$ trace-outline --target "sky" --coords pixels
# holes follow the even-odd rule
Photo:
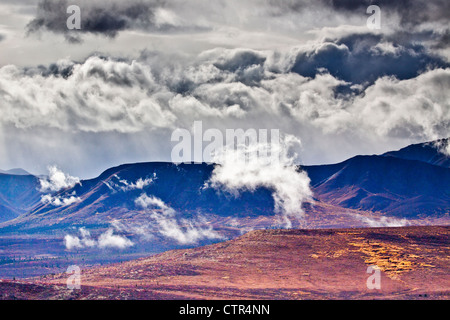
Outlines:
[[[95,177],[109,167],[127,163],[150,161],[171,161],[171,133],[178,128],[192,129],[194,121],[202,121],[204,129],[276,129],[299,140],[297,162],[301,164],[321,164],[338,162],[359,154],[378,154],[414,143],[450,137],[450,62],[448,13],[450,2],[443,0],[380,1],[296,0],[171,0],[63,0],[0,0],[0,169],[21,167],[33,173],[45,173],[48,166],[55,166],[82,178]],[[81,30],[69,30],[66,23],[70,4],[79,6],[81,14]],[[380,29],[369,29],[367,7],[372,4],[380,7]]]

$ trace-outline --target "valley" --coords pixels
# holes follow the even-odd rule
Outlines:
[[[191,249],[175,250],[131,261],[83,269],[81,273],[81,290],[70,290],[65,287],[69,275],[64,273],[13,282],[7,281],[0,282],[0,296],[4,298],[31,299],[252,299],[445,299],[449,298],[450,283],[448,278],[450,253],[449,241],[450,227],[404,227],[398,228],[331,229],[313,230],[265,230],[253,231],[233,240]],[[368,289],[366,283],[369,276],[366,269],[373,264],[381,269],[380,289]]]

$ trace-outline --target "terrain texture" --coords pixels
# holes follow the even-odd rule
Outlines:
[[[82,290],[68,290],[66,286],[68,274],[47,275],[39,278],[17,281],[4,281],[0,283],[0,297],[4,299],[448,299],[450,295],[449,264],[450,256],[449,237],[450,227],[425,227],[304,230],[265,230],[253,231],[233,240],[192,249],[170,251],[150,257],[82,270]],[[367,279],[372,275],[366,271],[369,266],[377,266],[381,271],[381,289],[367,289]]]

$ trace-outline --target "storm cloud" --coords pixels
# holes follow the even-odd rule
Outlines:
[[[391,138],[422,140],[431,140],[447,136],[450,123],[450,110],[448,90],[450,83],[450,68],[439,66],[444,62],[421,53],[411,54],[411,50],[375,44],[361,48],[363,55],[376,54],[368,52],[379,50],[379,57],[364,72],[364,68],[349,75],[356,78],[349,79],[332,67],[322,66],[309,74],[304,74],[298,70],[299,58],[313,51],[317,55],[330,46],[352,55],[351,47],[341,49],[345,44],[317,43],[318,50],[303,51],[303,46],[277,52],[236,49],[217,49],[203,52],[193,61],[185,61],[181,58],[161,65],[159,55],[145,53],[133,60],[94,55],[81,62],[62,60],[47,67],[23,68],[8,66],[0,68],[1,125],[13,131],[56,130],[64,134],[131,135],[145,133],[151,134],[149,144],[156,136],[159,142],[166,141],[166,147],[159,150],[159,157],[169,161],[170,133],[178,127],[190,129],[195,120],[203,120],[205,127],[230,128],[282,128],[285,132],[320,145],[319,138],[327,134],[364,137],[366,141]],[[439,61],[438,65],[431,63],[407,74],[402,73],[400,60],[410,61],[422,55],[424,60]],[[388,71],[385,64],[397,64],[399,72],[393,67]],[[304,63],[311,63],[314,59],[310,58]],[[364,80],[364,86],[359,85]]]
[[[173,129],[178,126],[189,127],[195,119],[217,118],[227,121],[264,115],[282,118],[288,116],[299,122],[307,121],[327,131],[342,130],[353,122],[357,126],[371,124],[370,118],[385,118],[390,122],[394,114],[403,114],[402,121],[392,124],[392,129],[376,129],[384,134],[394,133],[396,127],[420,125],[424,130],[416,130],[419,137],[430,138],[443,134],[448,123],[448,96],[445,89],[449,80],[449,69],[431,64],[416,75],[391,72],[395,74],[374,74],[373,83],[358,91],[359,78],[354,82],[339,78],[344,75],[332,68],[320,67],[312,74],[301,74],[298,69],[298,56],[309,53],[298,53],[301,49],[295,48],[296,53],[259,52],[254,50],[224,49],[209,51],[199,56],[197,61],[184,64],[177,62],[163,66],[153,65],[153,61],[144,59],[128,60],[93,56],[80,63],[62,60],[46,68],[22,69],[12,66],[6,66],[0,69],[0,95],[3,99],[1,123],[12,124],[17,128],[50,127],[65,131],[106,132],[139,132],[144,130]],[[337,94],[342,86],[352,86],[357,91],[342,95]],[[372,70],[382,70],[386,60],[374,60]],[[319,44],[315,52],[320,54],[322,48],[328,48],[330,43]],[[400,99],[406,99],[411,103],[403,109]],[[379,44],[375,44],[364,51],[378,50]],[[423,112],[427,112],[426,119],[418,121]],[[396,54],[400,60],[403,52],[400,48]],[[361,118],[361,113],[367,112],[367,118]],[[411,59],[408,51],[405,60]],[[398,98],[396,105],[390,103]],[[315,60],[308,58],[305,63]]]
[[[421,0],[398,0],[394,1],[386,0],[361,0],[357,1],[351,0],[322,0],[322,2],[331,4],[335,9],[351,13],[359,12],[363,12],[371,5],[378,5],[379,7],[392,12],[399,16],[401,24],[407,26],[414,26],[424,22],[435,21],[448,21],[448,13],[450,10],[450,5],[448,1],[442,0],[435,0],[431,1]]]
[[[394,76],[400,80],[413,78],[420,73],[429,69],[450,67],[449,63],[445,62],[441,57],[430,54],[422,44],[413,43],[400,44],[392,41],[392,37],[385,37],[381,35],[365,34],[356,34],[333,41],[324,42],[309,51],[299,51],[291,70],[304,76],[313,77],[322,70],[326,70],[335,77],[353,83],[372,83],[379,78],[385,76]]]
[[[442,0],[435,0],[431,1],[421,0],[399,0],[395,1],[387,0],[323,0],[316,1],[306,0],[269,0],[267,2],[271,9],[272,15],[287,15],[293,12],[300,12],[309,11],[313,8],[315,9],[319,8],[332,10],[349,15],[364,14],[370,5],[376,5],[389,13],[389,15],[397,15],[402,26],[415,26],[422,23],[432,21],[447,21],[450,8],[448,1]]]
[[[366,11],[369,6],[375,4],[382,9],[384,22],[403,30],[417,30],[429,28],[429,23],[446,25],[450,8],[448,1],[442,0],[404,0],[398,1],[380,0],[376,1],[328,0],[315,1],[307,0],[268,0],[262,1],[254,0],[242,1],[232,0],[224,2],[214,1],[186,1],[174,0],[170,1],[158,0],[119,1],[79,0],[72,1],[62,0],[41,0],[38,4],[35,16],[27,25],[28,32],[47,31],[64,34],[67,40],[73,42],[81,42],[81,34],[86,33],[115,37],[120,31],[135,30],[154,33],[179,32],[187,33],[208,31],[225,27],[264,31],[271,30],[288,30],[293,27],[299,30],[305,30],[305,25],[310,24],[310,30],[318,26],[318,22],[328,27],[340,25],[344,18],[348,21],[364,21],[367,16]],[[66,22],[68,15],[66,11],[69,5],[76,5],[80,7],[82,15],[82,29],[74,31],[67,29]]]
[[[380,153],[414,143],[448,137],[449,116],[450,56],[448,44],[449,26],[444,16],[449,4],[444,1],[316,1],[298,0],[158,1],[43,0],[36,5],[26,0],[2,3],[0,34],[7,36],[0,43],[0,133],[1,167],[22,167],[41,174],[50,163],[79,176],[89,177],[110,166],[126,162],[149,161],[171,161],[171,132],[177,128],[191,129],[194,121],[202,120],[204,129],[281,129],[282,133],[300,138],[303,144],[298,148],[299,162],[305,164],[338,162],[354,155]],[[368,30],[366,9],[369,4],[380,5],[382,21],[380,30]],[[81,7],[81,30],[67,30],[68,4]],[[65,39],[75,44],[68,46]]]
[[[140,30],[154,32],[181,30],[190,29],[194,27],[186,24],[172,12],[166,8],[171,6],[162,0],[157,0],[121,1],[117,0],[107,1],[96,1],[78,0],[74,1],[62,0],[44,0],[39,2],[37,10],[36,16],[27,26],[27,32],[32,33],[40,31],[50,31],[63,34],[69,42],[77,43],[82,42],[81,33],[89,33],[106,36],[112,38],[116,36],[120,31],[127,30]],[[68,30],[66,23],[68,17],[67,8],[72,5],[79,6],[81,13],[81,29],[77,30]]]

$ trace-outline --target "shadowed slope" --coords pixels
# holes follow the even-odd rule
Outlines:
[[[449,144],[450,138],[446,138],[448,139],[443,139],[432,142],[423,143],[415,144],[408,146],[397,151],[391,151],[382,155],[389,156],[409,160],[416,160],[443,167],[450,168],[450,156],[446,155],[439,150],[438,146]]]
[[[338,164],[323,166],[310,166],[304,168],[311,179],[311,184],[317,197],[322,201],[347,208],[377,211],[381,211],[387,214],[400,217],[413,217],[431,215],[444,215],[450,211],[450,169],[432,165],[423,162],[382,156],[358,156]]]
[[[30,175],[22,175],[0,174],[0,222],[2,222],[16,217],[32,209],[34,205],[39,202],[40,196],[38,189],[39,187],[39,183],[38,178]]]

